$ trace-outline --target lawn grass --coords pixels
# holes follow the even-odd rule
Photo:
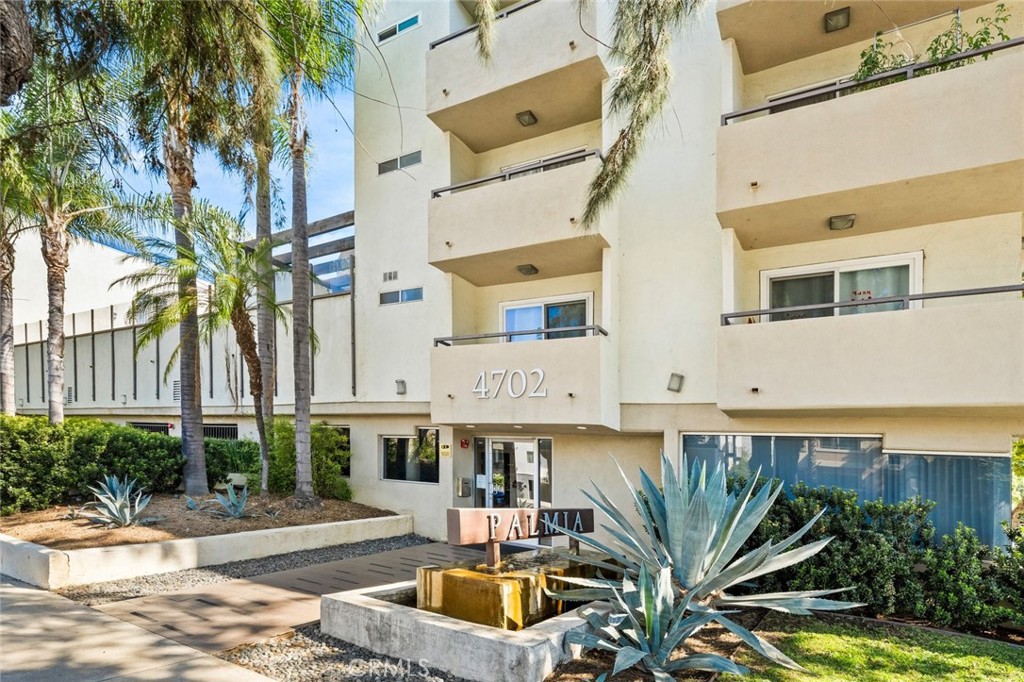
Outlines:
[[[736,655],[736,661],[752,669],[748,676],[723,675],[723,682],[1024,682],[1024,649],[999,642],[894,625],[872,626],[837,619],[792,617],[772,614],[758,629],[759,633],[808,670],[810,674],[793,671],[772,664],[744,647]]]

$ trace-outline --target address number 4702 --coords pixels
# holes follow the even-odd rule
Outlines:
[[[497,398],[503,388],[509,397],[514,398],[529,397],[527,398],[548,397],[547,388],[542,388],[545,376],[543,369],[536,368],[527,371],[520,369],[497,369],[480,372],[473,389],[473,393],[477,394],[478,399],[492,399]]]

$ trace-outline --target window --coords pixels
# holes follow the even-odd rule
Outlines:
[[[500,304],[500,314],[504,332],[523,331],[587,326],[591,323],[592,293],[585,293],[553,298],[525,301],[509,302]],[[562,332],[548,332],[544,334],[522,334],[511,337],[511,341],[517,342],[534,340],[581,337],[587,335],[584,330]]]
[[[138,422],[127,422],[128,426],[141,430],[154,433],[159,433],[165,435],[169,435],[170,424],[164,423]]]
[[[401,156],[378,163],[378,175],[380,175],[420,164],[422,161],[422,152],[418,150]]]
[[[898,302],[876,304],[868,302],[874,299],[919,293],[922,287],[921,278],[923,256],[921,252],[764,271],[761,275],[761,304],[763,308],[779,308],[849,301],[865,301],[864,305],[817,309],[773,314],[770,319],[774,321],[856,314],[901,309],[902,304]]]
[[[975,529],[984,543],[999,543],[1001,522],[1010,516],[1010,457],[885,451],[880,436],[751,435],[729,434],[701,435],[682,435],[682,450],[688,461],[708,462],[710,466],[722,460],[731,472],[750,477],[759,470],[763,476],[781,479],[787,488],[799,481],[812,487],[835,486],[857,492],[861,501],[880,499],[887,503],[894,503],[918,496],[937,502],[930,518],[936,527],[938,537],[954,531],[959,521]]]
[[[438,483],[438,428],[418,428],[416,436],[387,436],[382,438],[382,454],[383,460],[382,477],[387,480],[407,481],[425,483]]]
[[[379,293],[379,301],[380,305],[386,305],[418,301],[423,300],[423,290],[421,287]]]
[[[203,438],[214,438],[234,440],[238,440],[238,428],[237,424],[203,424]]]
[[[377,39],[378,43],[382,43],[395,37],[400,34],[412,29],[419,25],[421,15],[417,14],[403,20],[385,27],[377,33]]]

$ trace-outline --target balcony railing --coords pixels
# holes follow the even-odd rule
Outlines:
[[[731,326],[738,320],[745,318],[747,322],[765,316],[780,315],[857,307],[876,306],[890,304],[899,304],[899,310],[905,310],[911,307],[912,303],[918,301],[1018,292],[1024,292],[1024,284],[957,290],[875,298],[864,300],[857,300],[764,309],[721,314],[721,326]]]
[[[432,198],[437,198],[444,195],[498,182],[503,182],[539,172],[543,172],[557,169],[592,158],[597,158],[603,162],[603,156],[599,150],[592,149],[573,152],[541,160],[527,165],[511,168],[503,172],[459,183],[433,190],[431,194]]]
[[[721,115],[721,125],[725,126],[737,119],[764,112],[773,113],[774,109],[795,108],[787,105],[801,106],[816,103],[826,96],[830,99],[861,90],[873,84],[886,84],[894,78],[911,79],[923,71],[927,71],[966,60],[984,57],[995,52],[1024,45],[1024,36],[981,48],[964,52],[935,61],[920,62],[877,74],[859,81],[852,80],[802,92],[759,105]]]
[[[482,341],[498,340],[512,342],[514,337],[556,334],[578,334],[578,337],[564,337],[568,338],[576,338],[584,336],[608,336],[608,332],[599,325],[588,325],[584,326],[559,327],[528,330],[524,330],[435,338],[434,347],[445,346],[451,346],[462,343]]]
[[[429,49],[432,50],[438,46],[464,35],[476,32],[478,28],[478,24],[474,24],[446,36],[429,44]],[[499,12],[495,15],[497,21],[506,18],[506,17],[535,4],[541,0],[526,0],[503,11]]]

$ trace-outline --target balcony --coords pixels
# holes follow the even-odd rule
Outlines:
[[[428,208],[428,261],[440,270],[458,275],[479,287],[521,281],[524,276],[516,269],[519,264],[532,264],[539,270],[534,278],[547,278],[602,270],[602,250],[610,244],[603,222],[585,231],[575,223],[583,208],[587,186],[602,162],[598,151],[587,151],[557,157],[506,172],[435,190]]]
[[[617,370],[607,332],[597,325],[505,334],[500,333],[437,339],[431,353],[431,415],[435,424],[472,425],[479,429],[508,430],[511,426],[542,427],[548,430],[577,433],[581,430],[599,431],[616,430],[619,424]],[[508,343],[518,334],[579,333],[587,336]]]
[[[797,0],[719,0],[716,14],[722,40],[734,39],[745,73],[749,74],[863,41],[870,41],[877,31],[885,30],[894,25],[905,26],[959,9],[965,10],[985,4],[987,0],[849,0],[839,3]],[[824,13],[850,6],[849,27],[831,32],[824,31]]]
[[[1020,125],[1024,101],[1024,54],[1014,50],[992,55],[992,59],[922,76],[920,72],[935,66],[920,64],[873,77],[869,80],[824,88],[724,116],[718,139],[717,215],[723,228],[733,228],[744,248],[762,248],[1024,210],[1024,126]],[[831,232],[827,225],[830,215],[857,214],[853,232]],[[1024,45],[1020,38],[948,59],[954,61]],[[831,95],[833,99],[793,109],[787,106]],[[865,85],[883,86],[864,91]]]
[[[464,29],[431,44],[426,63],[426,114],[441,130],[453,132],[476,153],[515,143],[602,117],[602,81],[608,76],[596,42],[586,34],[596,35],[596,19],[592,10],[579,13],[574,2],[527,0],[502,11],[495,25],[495,40],[490,63],[482,61],[477,51],[475,26]],[[521,125],[515,114],[528,110],[534,113],[538,122],[527,126]]]
[[[876,414],[915,416],[1019,416],[1024,408],[1024,305],[1021,295],[1024,285],[924,294],[873,300],[873,305],[899,304],[905,309],[754,324],[742,323],[802,310],[862,306],[862,301],[725,314],[718,336],[718,406],[733,416],[780,416],[799,415],[864,416]],[[993,297],[986,299],[961,299],[983,294]]]

